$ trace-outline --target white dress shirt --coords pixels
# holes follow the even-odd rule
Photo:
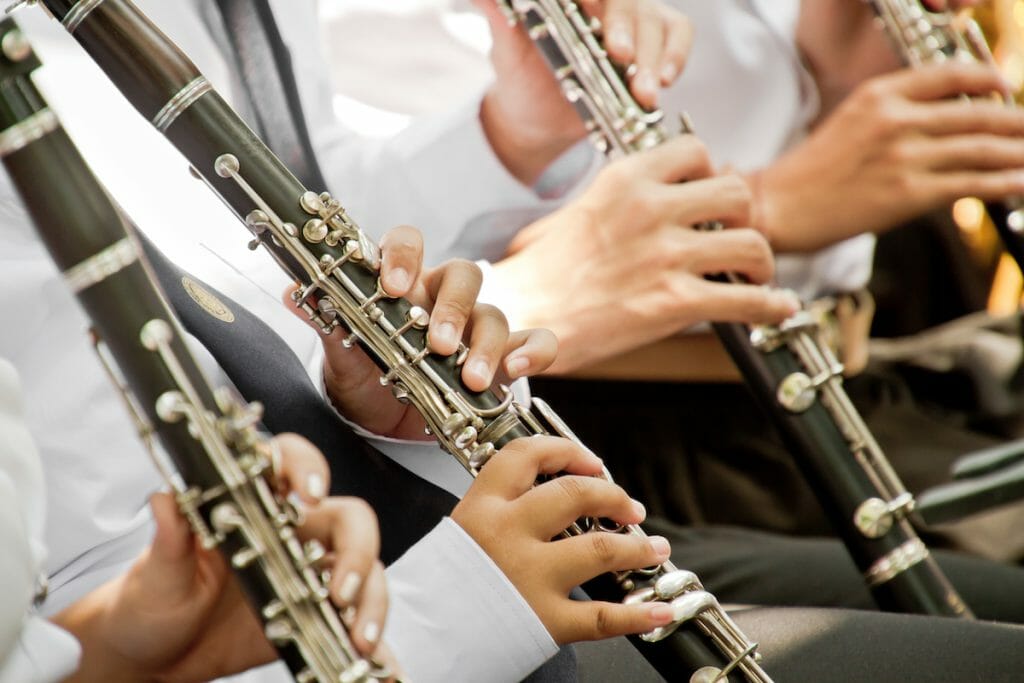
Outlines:
[[[0,584],[4,591],[0,611],[0,683],[46,683],[60,680],[74,671],[79,655],[78,643],[71,635],[39,616],[32,607],[46,553],[43,537],[45,514],[45,495],[42,471],[34,444],[25,426],[17,374],[10,363],[0,357],[0,549]]]
[[[685,70],[677,83],[662,94],[661,105],[670,118],[686,110],[717,165],[749,170],[766,166],[801,139],[819,107],[815,84],[800,62],[794,42],[801,0],[665,0],[689,16],[695,28],[695,42]],[[468,13],[465,2],[458,0],[409,0],[393,3],[372,3],[355,0],[322,0],[332,8],[338,31],[350,20],[365,26],[387,27],[373,50],[341,45],[330,49],[336,84],[349,107],[352,99],[402,117],[391,119],[391,127],[399,129],[416,115],[436,116],[451,109],[450,101],[478,94],[490,69],[487,54],[490,43],[485,21]],[[494,205],[462,222],[439,223],[428,220],[419,222],[429,244],[449,245],[442,253],[428,252],[435,259],[457,256],[497,260],[511,236],[540,213],[556,208],[558,201],[541,202],[534,193],[509,192],[508,199],[522,198],[519,206]],[[794,288],[804,299],[862,288],[870,277],[874,235],[860,235],[811,255],[779,255],[776,280],[783,286]],[[462,169],[489,169],[495,161],[489,149],[454,148],[445,170],[472,199],[480,184],[464,178]],[[452,43],[459,45],[459,59],[445,58],[443,75],[435,73],[428,79],[418,70],[397,68],[418,56],[450,52]],[[487,298],[513,314],[516,307],[506,293],[486,289]],[[553,170],[579,180],[579,163],[569,169]],[[412,22],[427,23],[428,29],[411,33],[406,26]],[[358,79],[339,75],[346,71],[361,74]]]
[[[802,0],[668,0],[691,18],[695,29],[694,49],[678,82],[664,93],[662,104],[668,112],[687,111],[693,120],[698,136],[704,140],[716,164],[744,171],[765,167],[805,136],[808,124],[817,114],[819,102],[814,80],[803,67],[796,49],[796,27]],[[859,235],[809,255],[778,255],[776,279],[780,285],[793,288],[805,299],[863,288],[870,277],[875,241],[874,234]]]
[[[146,499],[162,485],[132,429],[126,414],[85,339],[86,322],[36,237],[6,178],[0,185],[0,316],[10,322],[0,334],[0,355],[9,355],[26,379],[27,418],[40,440],[49,497],[47,541],[52,551],[46,566],[53,590],[44,608],[53,613],[126,568],[153,535]],[[254,312],[279,331],[301,357],[309,357],[319,345],[314,335],[278,302],[287,281],[266,255],[246,250],[247,234],[219,200],[189,175],[187,162],[133,111],[59,26],[34,9],[18,15],[45,64],[36,79],[95,171],[115,198],[168,256]],[[387,574],[394,593],[412,598],[392,600],[386,636],[414,680],[437,680],[450,664],[453,646],[470,679],[516,680],[555,653],[555,645],[526,603],[472,540],[448,520],[421,541],[416,561],[399,562]],[[305,84],[303,95],[313,137],[336,152],[328,168],[332,186],[346,202],[363,192],[362,202],[370,208],[400,198],[411,216],[426,214],[438,221],[461,220],[462,210],[432,196],[434,179],[420,172],[449,151],[449,141],[467,138],[470,146],[482,143],[478,127],[460,126],[457,135],[438,125],[411,128],[398,142],[387,140],[360,141],[339,126],[328,109],[317,109],[316,101],[328,92]],[[189,55],[228,98],[233,77],[203,21],[198,3],[137,2]],[[315,2],[281,2],[274,5],[299,74],[324,73],[316,52]],[[502,615],[516,628],[494,629],[494,615],[479,606],[492,600],[504,605]],[[445,639],[421,650],[424,635],[405,630],[431,624]],[[409,446],[425,461],[450,462],[434,445]],[[449,563],[474,569],[474,576],[451,576]],[[440,562],[446,571],[431,570],[431,561]],[[385,179],[378,183],[365,181],[365,175]],[[281,669],[267,675],[280,680]]]

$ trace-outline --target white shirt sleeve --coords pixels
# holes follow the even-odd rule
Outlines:
[[[489,209],[538,203],[537,194],[510,175],[492,151],[479,120],[479,96],[451,113],[417,118],[411,126],[391,137],[371,138],[358,135],[339,121],[333,110],[333,90],[321,41],[312,29],[319,21],[317,2],[310,0],[300,2],[279,0],[274,3],[277,22],[290,51],[311,136],[322,170],[331,189],[365,230],[376,237],[398,224],[414,224],[426,234],[431,256],[452,243],[471,218]]]
[[[37,615],[27,615],[22,625],[19,639],[7,657],[0,662],[0,683],[54,683],[62,680],[71,674],[77,667],[80,654],[80,644],[71,634]]]
[[[46,683],[59,680],[71,673],[77,665],[80,651],[78,642],[73,636],[39,616],[32,605],[37,577],[45,560],[45,548],[42,540],[45,515],[43,476],[38,454],[26,427],[17,376],[11,365],[0,358],[0,549],[0,583],[5,593],[0,605],[0,683]]]
[[[427,682],[457,680],[497,683],[519,681],[555,654],[559,649],[534,612],[510,582],[479,546],[451,518],[444,518],[433,531],[418,542],[387,570],[390,600],[390,610],[384,636],[411,680]]]

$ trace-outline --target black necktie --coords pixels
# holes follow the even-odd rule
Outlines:
[[[267,0],[215,0],[220,11],[228,41],[232,49],[236,68],[249,100],[252,120],[248,122],[252,128],[307,188],[319,192],[329,189],[318,165],[305,120],[289,51],[282,38]]]
[[[289,52],[281,37],[268,0],[215,0],[222,17],[228,40],[233,49],[237,70],[252,106],[254,120],[249,123],[306,187],[321,191],[329,189],[318,166],[304,117]],[[384,517],[401,517],[378,505],[401,508],[410,521],[415,520],[414,528],[400,531],[400,542],[409,544],[410,533],[422,535],[436,523],[435,511],[440,507],[452,508],[451,496],[434,486],[408,497],[397,481],[382,478],[377,484],[374,498],[363,496],[376,510],[381,520],[383,543],[395,543],[387,536],[394,531]],[[557,655],[528,678],[531,683],[550,683],[577,680],[575,650],[564,646]],[[312,414],[296,415],[297,421],[289,429],[303,434],[319,445],[309,434],[317,426],[303,424],[320,418]],[[271,425],[271,405],[267,403],[267,425]],[[280,395],[280,388],[271,386],[272,393]],[[391,466],[409,473],[388,460]],[[241,370],[259,371],[258,367]],[[428,520],[418,519],[421,514]]]

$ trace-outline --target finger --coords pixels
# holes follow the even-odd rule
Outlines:
[[[366,353],[358,352],[352,353],[352,349],[342,346],[341,341],[344,337],[344,331],[339,332],[340,328],[334,328],[328,335],[311,319],[307,313],[296,305],[293,295],[300,290],[297,286],[291,285],[285,289],[283,298],[286,307],[297,317],[316,332],[324,345],[325,360],[329,370],[335,370],[338,378],[343,378],[352,386],[361,386],[365,384],[368,375],[380,372]]]
[[[504,446],[482,469],[474,485],[484,488],[493,494],[509,500],[517,498],[533,487],[539,475],[546,474],[566,473],[587,476],[600,475],[603,471],[603,463],[596,455],[564,438],[547,436],[535,436],[517,439]]]
[[[516,379],[538,374],[548,368],[554,361],[557,355],[558,345],[557,338],[554,333],[546,329],[532,329],[518,331],[511,333],[506,344],[504,367],[510,379]]]
[[[185,561],[192,555],[194,544],[190,526],[179,510],[172,494],[166,493],[154,493],[149,500],[156,528],[150,552],[153,558],[160,561],[160,564]]]
[[[384,628],[388,605],[388,598],[384,568],[378,559],[372,567],[365,581],[363,589],[356,604],[356,618],[349,626],[353,641],[359,651],[366,656],[373,654],[377,648]]]
[[[696,232],[682,228],[673,232],[681,244],[691,255],[691,267],[694,272],[704,276],[720,274],[724,272],[738,273],[753,283],[762,283],[770,281],[774,274],[774,258],[768,242],[762,235],[752,228],[740,228],[711,232]]]
[[[1013,137],[1024,135],[1024,110],[986,99],[969,101],[951,100],[918,104],[908,107],[905,114],[908,127],[923,133],[936,136],[972,133],[987,133],[1000,136]]]
[[[560,642],[565,643],[605,639],[618,636],[644,633],[673,622],[673,610],[668,604],[657,602],[634,604],[629,605],[605,602],[569,601],[564,613],[565,627],[560,634]]]
[[[667,183],[675,183],[710,176],[713,171],[711,160],[706,148],[694,135],[679,135],[652,149],[617,161],[607,167],[605,172],[622,173],[625,180],[636,177],[647,178]]]
[[[317,331],[318,335],[323,335],[323,331],[317,323],[313,321],[308,313],[300,308],[293,296],[300,290],[300,287],[294,284],[290,284],[285,288],[282,298],[284,305],[290,312],[312,328]]]
[[[663,7],[662,10],[665,15],[665,40],[658,70],[661,86],[666,87],[671,85],[682,72],[691,49],[693,40],[693,28],[691,22],[686,16],[671,8]]]
[[[482,272],[476,264],[462,260],[452,260],[427,274],[426,281],[428,292],[434,302],[428,329],[428,344],[431,350],[442,355],[449,355],[456,352],[473,309],[482,284]]]
[[[636,72],[631,81],[631,89],[638,102],[646,108],[652,108],[656,106],[660,82],[660,78],[656,75],[665,41],[665,28],[659,7],[646,0],[635,3],[635,27],[636,37],[635,64]]]
[[[285,493],[297,493],[302,501],[307,504],[318,504],[328,493],[330,481],[330,470],[323,455],[313,444],[303,437],[296,434],[281,434],[273,439],[281,452],[280,469],[278,473],[279,483],[283,488]]]
[[[483,391],[492,385],[496,371],[504,354],[509,335],[509,326],[504,314],[494,306],[481,304],[474,307],[469,326],[469,351],[460,376],[468,388],[474,391]]]
[[[710,282],[702,279],[695,279],[691,285],[694,292],[691,306],[688,312],[698,320],[730,322],[741,322],[753,324],[777,324],[800,310],[800,302],[792,292],[748,284]]]
[[[917,149],[913,153],[918,157],[923,165],[933,170],[985,170],[1024,169],[1024,140],[1009,139],[991,135],[961,135],[921,140],[916,140],[908,143]]]
[[[637,41],[636,32],[636,27],[633,14],[634,8],[630,0],[608,0],[604,3],[602,20],[604,31],[605,46],[612,58],[621,64],[631,64],[635,58]],[[601,3],[593,2],[586,2],[585,7],[589,13],[600,12]]]
[[[642,504],[630,498],[622,488],[611,482],[601,478],[571,475],[563,475],[540,484],[523,494],[516,503],[524,510],[522,517],[531,521],[533,531],[537,533],[539,538],[546,539],[556,536],[578,519],[591,517],[610,519],[621,525],[638,524],[644,520],[646,513]]]
[[[378,558],[380,546],[379,529],[375,513],[365,501],[351,497],[334,497],[325,500],[317,506],[307,510],[305,522],[299,530],[303,540],[316,539],[335,554],[334,561],[331,567],[331,579],[329,587],[332,600],[340,609],[355,605],[364,588],[366,579]]]
[[[1009,86],[998,71],[990,65],[979,63],[947,62],[939,65],[929,65],[903,70],[879,79],[881,90],[901,93],[908,98],[921,101],[941,100],[962,94],[973,95],[985,95],[1006,90]]]
[[[630,533],[591,532],[578,536],[553,541],[553,549],[559,559],[553,562],[560,574],[561,584],[566,591],[604,573],[636,569],[658,565],[670,558],[670,544],[664,537]]]
[[[373,660],[378,663],[393,675],[388,679],[389,683],[406,680],[407,676],[390,647],[387,643],[382,642],[373,654]]]
[[[674,185],[663,185],[653,189],[655,201],[661,202],[663,207],[659,212],[669,221],[682,225],[695,225],[716,220],[726,226],[749,225],[751,206],[751,190],[747,182],[738,175],[726,175],[702,179]]]
[[[381,238],[380,247],[382,260],[381,271],[381,286],[390,297],[401,297],[406,296],[419,276],[423,255],[423,240],[419,231],[409,226],[400,226],[388,232]]]
[[[973,171],[933,174],[923,181],[921,194],[931,196],[948,203],[965,196],[972,196],[985,200],[999,200],[1014,195],[1024,193],[1024,171],[1017,170],[991,172]]]

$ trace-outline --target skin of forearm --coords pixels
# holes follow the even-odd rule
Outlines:
[[[489,93],[482,101],[479,115],[482,128],[493,151],[509,173],[525,186],[530,187],[538,180],[545,169],[576,142],[576,138],[551,136],[545,132],[534,134],[525,130],[508,116],[502,114],[494,96]]]
[[[788,170],[779,164],[745,175],[752,190],[752,203],[751,224],[766,236],[775,253],[811,253],[860,233],[860,229],[834,220],[834,212],[830,201],[824,198],[811,179],[791,178]]]
[[[819,119],[826,116],[862,81],[900,67],[900,62],[884,32],[877,27],[873,10],[862,0],[803,0],[797,31],[797,46],[801,56],[816,82],[821,100]]]

